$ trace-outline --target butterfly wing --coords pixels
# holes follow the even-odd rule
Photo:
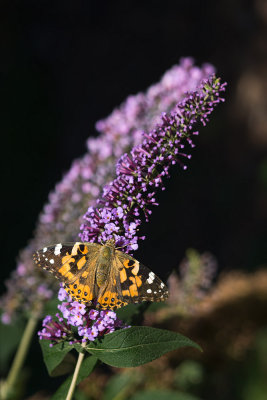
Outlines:
[[[114,310],[128,304],[127,302],[123,301],[120,284],[118,277],[119,277],[115,266],[111,265],[109,276],[106,285],[104,285],[100,288],[97,300],[97,308],[105,309]],[[112,265],[113,263],[115,261],[112,261]]]
[[[97,258],[101,245],[93,243],[85,243],[78,242],[74,243],[67,243],[50,246],[37,251],[33,256],[35,263],[42,268],[47,270],[63,283],[66,290],[74,300],[79,300],[85,303],[90,303],[95,296],[94,290],[94,286],[96,263]]]
[[[151,301],[156,302],[165,301],[168,297],[168,288],[159,277],[148,268],[132,257],[120,251],[116,251],[117,264],[121,263],[119,269],[122,296],[124,301],[131,303],[136,303],[144,301]]]
[[[104,290],[99,293],[98,302],[101,308],[106,309],[115,309],[126,305],[130,303],[139,303],[143,301],[149,301],[158,302],[166,300],[168,297],[168,290],[166,285],[148,268],[129,255],[116,250],[112,262],[112,266],[110,270],[110,275],[107,286]]]
[[[168,296],[168,290],[165,284],[150,270],[132,257],[116,249],[110,261],[109,275],[105,284],[96,290],[95,279],[98,263],[98,258],[100,250],[102,246],[94,243],[85,243],[77,242],[73,243],[58,244],[53,246],[46,247],[34,253],[33,258],[37,265],[50,272],[63,283],[66,290],[73,299],[87,304],[91,304],[92,300],[97,297],[98,307],[104,309],[115,309],[131,303],[138,303],[146,300],[156,302],[165,300]]]

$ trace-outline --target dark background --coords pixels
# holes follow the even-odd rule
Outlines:
[[[247,75],[264,82],[266,17],[263,1],[223,1],[186,1],[147,2],[135,1],[100,2],[80,1],[1,1],[1,96],[3,101],[1,118],[3,175],[2,185],[2,279],[6,278],[14,267],[19,249],[24,247],[32,234],[37,216],[47,199],[48,193],[68,169],[73,159],[84,154],[86,138],[95,134],[94,124],[99,119],[106,116],[130,94],[144,90],[159,79],[162,74],[183,56],[193,56],[198,64],[209,62],[215,65],[218,75],[228,82],[225,104],[218,107],[209,125],[202,129],[187,172],[175,169],[164,195],[160,195],[160,207],[154,212],[150,224],[142,227],[149,240],[140,248],[141,256],[159,271],[163,261],[168,271],[180,261],[187,247],[194,247],[201,251],[209,250],[218,258],[220,268],[252,269],[264,262],[266,235],[264,231],[266,174],[266,122],[258,109],[263,106],[256,94],[250,98],[251,89]],[[250,122],[258,116],[260,123]]]
[[[182,1],[80,1],[5,1],[0,3],[1,83],[1,158],[3,171],[1,185],[1,235],[1,290],[4,291],[4,281],[15,267],[18,253],[31,237],[38,215],[47,199],[48,193],[61,178],[63,172],[68,170],[73,159],[84,154],[86,138],[97,133],[93,127],[97,120],[106,116],[129,95],[144,90],[159,79],[164,72],[184,56],[193,56],[198,66],[207,61],[215,65],[218,75],[228,82],[225,104],[221,104],[212,115],[211,121],[196,140],[197,145],[187,171],[174,169],[166,191],[160,195],[160,206],[153,213],[150,224],[142,226],[147,238],[139,250],[138,257],[164,278],[181,260],[187,248],[192,246],[200,251],[211,251],[218,260],[220,270],[239,269],[253,271],[266,261],[266,215],[267,162],[266,75],[267,66],[266,35],[267,10],[263,0],[245,1],[186,0]],[[47,379],[48,384],[58,388],[58,383],[48,378],[43,364],[38,375],[31,383],[31,394],[40,387],[40,379]],[[40,356],[38,352],[38,361],[29,358],[28,365],[40,365]]]

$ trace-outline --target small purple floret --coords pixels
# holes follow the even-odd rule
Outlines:
[[[191,158],[191,154],[187,154],[184,150],[185,146],[195,147],[191,137],[199,132],[193,129],[196,123],[200,122],[205,125],[216,104],[225,100],[221,97],[221,92],[224,92],[226,84],[221,84],[220,80],[214,76],[209,79],[204,79],[197,90],[191,92],[187,92],[185,96],[170,113],[163,113],[158,125],[148,132],[143,132],[143,140],[131,150],[130,154],[123,154],[118,160],[116,170],[116,178],[109,184],[104,187],[102,195],[98,201],[98,207],[94,208],[90,207],[84,217],[84,222],[81,227],[81,239],[85,242],[104,242],[110,239],[115,239],[117,247],[123,246],[126,253],[138,249],[138,240],[143,239],[138,233],[141,222],[140,216],[144,216],[148,222],[153,207],[158,205],[156,198],[156,191],[159,187],[164,191],[163,178],[168,177],[172,165],[179,164],[185,171],[187,167],[182,160]]]
[[[44,318],[43,323],[43,329],[38,332],[39,338],[50,340],[53,344],[65,341],[73,343],[81,343],[85,341],[93,341],[97,338],[109,333],[114,332],[116,328],[126,328],[122,321],[118,319],[117,315],[114,311],[106,310],[99,311],[94,309],[89,309],[87,306],[76,301],[72,301],[66,293],[66,295],[62,292],[63,288],[60,288],[58,295],[59,300],[67,300],[58,305],[58,309],[62,312],[63,317],[61,317],[59,313],[56,314],[57,322],[49,315]],[[78,327],[78,334],[76,337],[71,327]]]

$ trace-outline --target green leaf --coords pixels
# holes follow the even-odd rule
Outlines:
[[[54,316],[58,311],[58,307],[59,301],[57,297],[57,295],[50,300],[46,302],[45,302],[43,314],[46,315],[50,315]]]
[[[93,400],[93,398],[86,393],[85,393],[78,388],[77,388],[74,395],[73,399],[76,400]]]
[[[64,375],[72,373],[75,367],[76,361],[75,355],[71,353],[67,353],[61,362],[54,368],[50,374],[51,377],[55,377]]]
[[[195,343],[186,337],[176,332],[143,326],[144,327],[133,327],[126,329],[119,330],[104,336],[102,340],[98,340],[86,346],[86,350],[97,357],[103,362],[109,365],[117,367],[133,367],[142,365],[160,357],[167,352],[186,346],[190,346],[200,350],[202,349]]]
[[[130,324],[132,321],[133,316],[134,316],[139,313],[139,309],[137,305],[135,304],[129,304],[129,305],[119,308],[116,312],[117,315],[119,319],[124,321],[126,324]]]
[[[98,360],[97,357],[93,356],[87,356],[83,361],[81,366],[77,380],[77,384],[78,384],[84,379],[90,375],[90,374],[93,370]]]
[[[69,345],[68,343],[62,343],[56,344],[52,347],[49,347],[50,343],[50,341],[46,340],[39,340],[40,343],[43,355],[44,361],[46,365],[49,375],[53,376],[53,373],[55,370],[64,359],[67,353],[73,349],[73,345]]]
[[[125,390],[125,389],[129,388],[132,382],[133,382],[132,373],[122,373],[114,375],[110,380],[109,380],[104,392],[103,399],[101,400],[112,400],[116,398],[116,396],[119,397]],[[125,396],[121,396],[125,399]]]
[[[149,390],[137,393],[128,400],[200,400],[200,399],[190,394],[185,393],[166,390]]]
[[[118,318],[122,320],[127,324],[132,325],[142,325],[144,318],[144,314],[149,307],[150,307],[151,303],[147,301],[148,302],[143,302],[139,304],[128,304],[127,306],[120,308],[116,311]]]
[[[97,362],[97,358],[93,356],[88,356],[83,360],[79,373],[77,380],[77,385],[84,379],[90,375],[90,374],[93,370]],[[66,379],[56,392],[51,398],[50,400],[61,400],[66,398],[69,389],[73,376],[73,374]]]

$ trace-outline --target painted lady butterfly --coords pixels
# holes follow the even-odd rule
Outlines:
[[[46,247],[34,253],[33,257],[36,264],[52,273],[57,278],[62,281],[65,289],[74,300],[90,305],[94,299],[97,299],[97,307],[103,309],[115,309],[126,305],[130,303],[138,303],[144,301],[150,301],[157,302],[166,300],[168,296],[168,290],[165,284],[151,271],[131,256],[116,249],[113,240],[108,240],[104,246],[96,243],[83,243],[79,242],[73,243],[57,244],[53,246]]]

